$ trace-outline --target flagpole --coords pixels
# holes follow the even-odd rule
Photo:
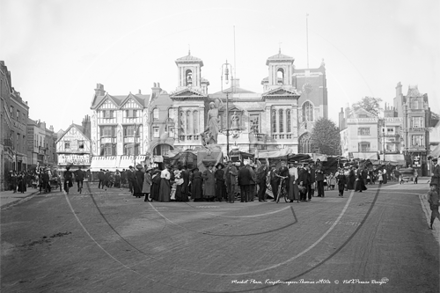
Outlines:
[[[308,40],[308,18],[309,14],[307,12],[306,17],[306,45],[307,61],[307,69],[309,69],[309,57]]]

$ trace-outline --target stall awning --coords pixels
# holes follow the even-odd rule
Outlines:
[[[400,165],[406,165],[406,161],[404,155],[402,154],[385,154],[385,160],[383,155],[384,154],[380,155],[381,161],[386,163],[387,162],[394,162]]]
[[[366,160],[368,159],[373,160],[377,160],[377,153],[375,152],[371,153],[352,153],[354,159],[362,159]]]
[[[90,168],[92,172],[96,172],[101,170],[99,169],[106,169],[104,170],[114,171],[116,170],[117,158],[116,156],[112,156],[110,157],[93,157],[92,159],[91,168]]]
[[[259,151],[258,154],[258,158],[283,158],[287,159],[287,156],[291,154],[293,154],[293,150],[290,148],[285,148],[287,149],[282,149],[275,151]]]
[[[118,160],[117,161],[116,168],[120,170],[124,169],[128,169],[130,165],[131,166],[135,167],[137,164],[141,164],[143,165],[144,160],[145,162],[145,156],[136,156],[135,158],[132,156],[120,156]]]

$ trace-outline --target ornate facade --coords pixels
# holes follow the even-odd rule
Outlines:
[[[238,79],[233,80],[230,88],[210,94],[208,90],[209,81],[202,77],[203,60],[189,54],[176,60],[178,76],[176,90],[169,93],[161,89],[159,84],[155,82],[151,95],[142,95],[112,96],[105,92],[103,86],[98,84],[92,106],[92,151],[94,157],[113,157],[117,161],[119,156],[136,154],[150,156],[157,161],[171,149],[181,150],[201,148],[207,145],[219,146],[226,155],[227,133],[229,133],[229,145],[247,152],[253,152],[257,149],[262,150],[273,150],[289,148],[296,154],[302,149],[311,152],[310,135],[314,122],[320,117],[327,117],[327,94],[325,68],[323,62],[318,69],[295,70],[293,58],[280,53],[267,58],[268,76],[262,80],[263,93],[257,93],[241,88]],[[114,166],[121,168],[127,166],[116,163]],[[303,146],[299,146],[300,137],[302,137]],[[134,152],[127,151],[134,145]]]

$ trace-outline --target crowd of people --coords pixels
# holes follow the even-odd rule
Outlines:
[[[380,169],[368,168],[361,166],[348,166],[340,168],[334,173],[326,174],[321,162],[318,160],[312,163],[282,162],[278,168],[276,164],[268,165],[260,162],[245,164],[230,161],[226,163],[209,164],[203,172],[197,168],[188,168],[184,165],[174,166],[166,165],[163,170],[156,168],[146,168],[140,164],[135,167],[131,166],[126,170],[111,172],[107,170],[101,170],[98,175],[98,188],[123,187],[127,186],[132,195],[145,201],[158,201],[162,202],[173,201],[222,201],[233,203],[237,200],[243,202],[275,200],[281,187],[286,194],[289,202],[310,202],[313,196],[324,197],[326,190],[338,189],[339,196],[343,197],[344,191],[351,190],[358,192],[366,191],[368,184],[385,184],[391,179],[385,168]]]

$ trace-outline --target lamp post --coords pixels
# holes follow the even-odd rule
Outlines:
[[[383,120],[382,134],[383,146],[383,153],[384,157],[383,162],[384,160],[384,164],[385,166],[386,158],[386,150],[385,133],[385,129],[386,125],[385,124],[385,120]]]
[[[229,156],[229,106],[228,102],[229,98],[228,96],[229,92],[227,90],[226,92],[226,144],[227,156]],[[229,82],[229,72],[230,70],[232,74],[232,66],[228,63],[227,59],[226,62],[222,65],[221,84],[221,89],[223,93],[223,80],[225,77],[225,83],[228,84]],[[231,84],[232,90],[234,85],[233,82],[233,77],[231,74]]]

